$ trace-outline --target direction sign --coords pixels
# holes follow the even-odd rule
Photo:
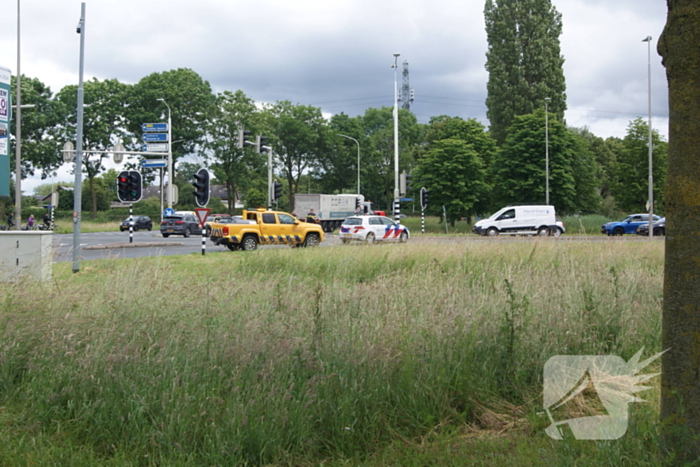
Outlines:
[[[168,140],[168,134],[166,133],[144,133],[142,136],[142,140],[145,142],[167,142]]]
[[[175,210],[171,208],[165,208],[164,212],[163,213],[164,217],[172,216],[175,214]]]
[[[142,160],[141,164],[143,168],[150,168],[165,167],[168,165],[167,164],[166,160]]]
[[[205,221],[206,223],[206,219],[211,211],[211,209],[209,208],[197,208],[194,210],[196,214],[200,224],[200,227],[204,227]]]
[[[142,151],[149,152],[168,152],[168,143],[149,143],[142,145]]]
[[[167,132],[168,130],[168,124],[166,123],[146,123],[142,124],[142,131],[145,132]]]

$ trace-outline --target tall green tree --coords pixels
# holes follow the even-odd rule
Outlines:
[[[444,205],[448,222],[453,226],[456,220],[464,216],[475,215],[488,196],[489,186],[486,182],[486,167],[478,153],[471,144],[456,138],[437,140],[416,164],[413,174],[417,183],[429,190],[429,204],[427,208],[429,213],[440,215]]]
[[[98,187],[95,181],[97,176],[105,169],[104,160],[108,157],[108,153],[92,151],[106,151],[111,148],[119,141],[123,141],[127,137],[126,124],[124,114],[126,110],[126,99],[130,86],[113,79],[100,81],[95,78],[84,83],[83,138],[83,160],[81,166],[87,177],[87,183],[90,195],[88,198],[93,218],[97,216],[98,204]],[[77,86],[71,85],[65,87],[57,94],[56,99],[62,106],[65,117],[65,125],[63,129],[64,141],[75,141],[77,121]]]
[[[329,151],[320,156],[316,174],[320,188],[323,193],[350,192],[357,193],[358,155],[358,143],[359,145],[360,159],[359,163],[361,184],[360,191],[363,192],[363,166],[362,161],[364,152],[369,149],[362,130],[362,122],[361,117],[350,117],[343,113],[332,115],[329,124],[330,130],[335,135],[341,134],[355,139],[357,144],[353,140],[342,137],[338,137],[331,140]]]
[[[225,91],[217,95],[208,117],[206,125],[205,152],[211,162],[210,167],[216,177],[226,188],[228,196],[228,213],[234,213],[236,195],[240,189],[247,188],[250,184],[251,179],[262,174],[265,162],[264,155],[257,154],[250,148],[238,148],[238,128],[244,128],[255,133],[255,126],[254,122],[256,113],[255,103],[240,90],[235,92]]]
[[[616,178],[611,190],[615,198],[617,206],[621,210],[629,212],[647,212],[646,204],[648,199],[649,149],[649,128],[642,118],[637,118],[628,125],[627,133],[616,156],[617,161],[615,174]],[[662,138],[657,130],[652,130],[652,167],[654,182],[654,197],[655,211],[663,208],[664,192],[666,177],[666,165],[668,145]]]
[[[316,167],[319,159],[329,148],[330,134],[327,122],[322,116],[321,109],[311,106],[295,105],[288,101],[281,101],[268,109],[266,126],[270,129],[273,136],[270,141],[273,146],[275,154],[282,166],[282,172],[287,181],[289,200],[288,206],[290,210],[294,209],[294,194],[299,192],[299,184],[302,174]]]
[[[210,84],[191,69],[181,68],[179,69],[149,74],[133,86],[128,96],[128,107],[125,113],[127,120],[127,128],[132,135],[131,147],[136,148],[141,146],[142,124],[146,123],[167,122],[169,112],[172,123],[172,147],[174,163],[184,155],[194,153],[199,145],[203,143],[207,116],[214,99]]]
[[[486,0],[484,11],[488,44],[486,68],[489,73],[486,102],[491,134],[500,146],[505,142],[507,130],[516,116],[528,114],[545,107],[545,98],[551,98],[547,109],[556,115],[559,121],[563,121],[566,108],[565,80],[563,69],[564,59],[560,52],[560,36],[562,32],[562,17],[550,0]]]
[[[21,86],[21,106],[29,105],[34,106],[22,110],[21,115],[22,122],[21,126],[22,148],[21,153],[22,177],[34,176],[37,171],[41,171],[41,179],[49,177],[64,162],[60,150],[64,141],[60,141],[57,129],[61,120],[60,104],[56,102],[50,88],[36,78],[32,78],[22,75],[20,80]],[[16,122],[13,118],[10,130],[12,135],[16,137]],[[11,154],[15,154],[16,148],[16,139],[12,138]],[[13,74],[11,78],[11,88],[16,90],[16,78]],[[14,171],[15,164],[11,164],[11,170]]]
[[[364,134],[362,150],[363,190],[366,199],[372,199],[377,206],[390,210],[394,198],[395,176],[393,107],[384,107],[380,109],[373,108],[367,109],[361,120]],[[411,172],[413,166],[415,147],[421,140],[422,136],[421,129],[414,114],[404,109],[399,109],[398,119],[399,125],[399,172],[404,171]]]
[[[661,429],[663,449],[671,454],[672,465],[693,465],[700,457],[700,296],[698,258],[700,242],[700,107],[700,4],[695,0],[667,0],[668,16],[664,31],[658,43],[658,52],[663,58],[669,89],[669,126],[668,177],[666,181],[665,206],[668,233],[666,237],[662,329],[662,349],[668,349],[662,358],[661,393]]]
[[[499,205],[528,203],[535,204],[544,204],[546,200],[546,145],[544,112],[540,109],[535,113],[516,117],[513,124],[510,128],[504,145],[495,160],[495,175],[494,198]],[[554,205],[560,213],[590,212],[595,210],[599,202],[595,182],[595,161],[581,138],[556,119],[549,118],[549,172],[550,204]]]

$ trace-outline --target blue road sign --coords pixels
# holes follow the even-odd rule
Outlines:
[[[168,140],[168,134],[166,133],[144,133],[142,136],[142,140],[145,142],[167,142]]]
[[[168,163],[164,160],[142,160],[141,165],[145,168],[149,168],[166,167]]]
[[[145,132],[167,132],[168,130],[168,124],[166,123],[146,123],[142,124],[142,131]]]
[[[170,208],[166,208],[163,213],[164,217],[173,216],[175,213],[174,209]]]

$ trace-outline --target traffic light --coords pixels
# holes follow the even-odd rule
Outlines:
[[[412,175],[408,174],[404,171],[400,174],[400,187],[399,185],[401,195],[404,196],[408,194],[410,190],[410,186],[412,178]]]
[[[421,187],[421,208],[424,210],[428,203],[428,191],[425,187]]]
[[[261,135],[257,135],[256,138],[256,153],[260,154],[268,150],[267,143],[267,137]]]
[[[361,202],[359,197],[356,197],[356,211],[358,211],[359,210],[361,206]]]
[[[136,202],[140,200],[142,196],[142,177],[139,171],[121,171],[117,178],[117,192],[119,200],[127,203]]]
[[[282,184],[276,180],[274,180],[273,185],[273,202],[277,202],[278,199],[281,198],[282,194]]]
[[[242,149],[246,146],[253,144],[250,140],[251,131],[247,131],[243,128],[239,128],[238,131],[238,141],[237,148]]]
[[[210,191],[210,178],[209,173],[206,169],[202,168],[194,175],[195,181],[191,184],[196,188],[193,192],[195,196],[195,200],[197,205],[201,207],[206,207],[209,201]]]
[[[128,171],[128,187],[130,202],[136,202],[141,200],[142,196],[142,176],[140,172],[136,171]]]
[[[117,191],[118,197],[121,202],[129,202],[129,198],[128,183],[129,182],[128,175],[129,171],[121,171],[117,178]]]

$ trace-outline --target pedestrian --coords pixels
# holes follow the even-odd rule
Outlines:
[[[29,229],[32,229],[34,225],[34,218],[33,214],[30,214],[30,215],[27,222]]]
[[[315,223],[317,223],[317,219],[318,219],[315,213],[313,208],[311,208],[307,214],[306,217],[306,222]]]
[[[298,214],[297,216],[296,210],[293,210],[291,214],[295,219],[298,219]]]

